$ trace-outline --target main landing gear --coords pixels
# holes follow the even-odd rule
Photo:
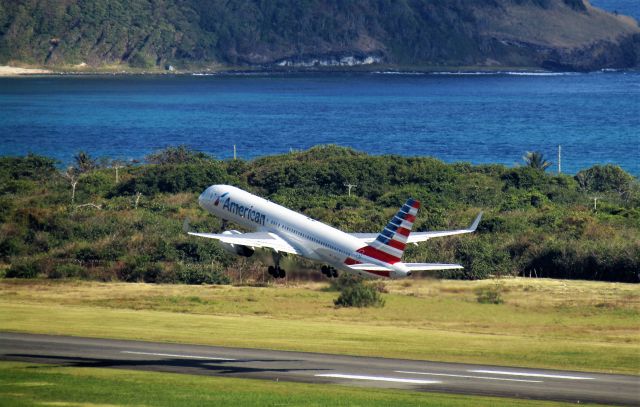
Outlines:
[[[286,274],[285,270],[280,267],[280,264],[281,254],[276,252],[273,252],[273,259],[275,266],[269,266],[268,269],[268,274],[275,278],[283,278],[287,275]]]
[[[279,267],[279,265],[277,266],[269,266],[268,269],[268,274],[275,278],[283,278],[287,275],[286,274],[285,270]]]
[[[338,273],[336,269],[334,267],[323,265],[321,268],[321,273],[328,277],[329,278],[336,278],[338,277]]]

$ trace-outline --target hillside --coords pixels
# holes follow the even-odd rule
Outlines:
[[[29,64],[64,69],[76,65],[92,67],[123,66],[146,69],[162,68],[170,64],[182,69],[217,69],[227,67],[263,68],[333,66],[380,64],[402,68],[475,67],[518,67],[572,70],[592,70],[606,68],[630,68],[640,66],[640,29],[634,19],[604,12],[578,0],[296,0],[240,0],[232,2],[217,0],[98,0],[94,1],[78,0],[5,0],[0,5],[0,64]]]

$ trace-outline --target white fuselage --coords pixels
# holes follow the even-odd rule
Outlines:
[[[330,265],[341,270],[370,277],[378,277],[378,275],[364,271],[356,271],[345,265],[345,260],[350,258],[362,263],[372,263],[389,268],[389,264],[373,259],[358,252],[365,244],[359,239],[340,230],[235,187],[226,185],[213,185],[206,189],[199,197],[199,205],[209,212],[223,219],[231,221],[251,230],[276,234],[294,248],[303,256],[309,259]],[[393,270],[390,277],[396,277],[407,276],[402,270]]]

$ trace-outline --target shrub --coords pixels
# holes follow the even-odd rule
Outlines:
[[[97,196],[104,196],[109,192],[114,182],[114,180],[111,175],[103,172],[92,172],[82,176],[78,183],[77,198],[89,199],[90,197]]]
[[[138,52],[134,54],[129,58],[128,63],[130,67],[137,68],[142,68],[144,69],[153,67],[155,65],[151,58],[144,54]]]
[[[88,246],[79,247],[75,253],[75,257],[78,261],[85,262],[89,262],[93,261],[100,260],[100,256],[96,249],[92,247]]]
[[[466,279],[484,279],[494,275],[505,275],[509,273],[510,269],[510,259],[506,251],[498,247],[494,247],[488,242],[478,238],[468,238],[457,241],[456,250],[456,257],[460,259],[462,264],[465,268],[462,270],[455,270],[439,272],[440,276],[445,278]]]
[[[347,273],[341,273],[337,279],[330,280],[330,290],[335,291],[342,291],[346,289],[354,286],[361,283],[361,278]]]
[[[229,284],[230,282],[229,278],[221,270],[208,265],[198,264],[181,264],[177,271],[178,279],[181,283],[194,285],[205,284]]]
[[[492,286],[482,287],[478,288],[475,292],[477,297],[477,302],[484,304],[500,304],[504,302],[502,298],[502,293],[503,289],[502,284],[498,283]]]
[[[160,165],[179,164],[198,164],[206,161],[210,161],[214,158],[206,154],[192,149],[184,145],[182,145],[175,147],[169,147],[163,150],[157,151],[146,156],[145,159],[148,163]]]
[[[576,180],[583,189],[590,191],[601,192],[605,192],[609,191],[621,193],[627,190],[635,178],[618,166],[610,164],[606,165],[596,165],[588,169],[578,172],[575,177]]]
[[[586,242],[572,239],[567,241],[558,240],[548,243],[532,254],[529,260],[523,263],[523,275],[535,274],[539,277],[627,282],[632,283],[640,282],[640,275],[638,271],[640,267],[640,246],[637,242],[612,239],[606,241],[600,240],[593,242]]]
[[[204,162],[197,164],[179,164],[153,165],[137,168],[132,171],[132,178],[122,183],[118,186],[114,195],[134,195],[138,192],[151,196],[159,193],[200,192],[205,188],[213,184],[227,182],[228,177],[220,162]]]
[[[0,157],[0,184],[4,185],[6,181],[22,179],[33,180],[42,180],[51,177],[56,171],[55,165],[56,161],[50,158],[31,154],[23,157]]]
[[[26,247],[24,243],[24,239],[17,237],[6,237],[0,240],[0,258],[6,258],[10,256],[20,255],[26,252]]]
[[[376,286],[370,283],[365,283],[360,278],[344,279],[349,283],[342,287],[340,296],[333,303],[338,307],[383,307],[385,302]]]
[[[163,273],[163,269],[159,264],[155,263],[151,263],[143,268],[142,276],[142,280],[147,283],[154,283],[161,282],[161,277]]]
[[[59,264],[48,274],[48,278],[52,279],[69,278],[77,278],[86,277],[87,273],[85,268],[77,264]]]
[[[221,264],[223,266],[229,266],[237,257],[227,252],[218,245],[211,242],[207,239],[196,239],[189,237],[188,241],[180,241],[173,243],[175,248],[175,255],[177,259],[185,263],[209,263],[213,262]],[[211,230],[214,229],[206,224],[203,225],[199,224],[194,226],[194,230]]]
[[[6,273],[6,278],[35,278],[39,272],[39,268],[37,262],[27,259],[28,260],[23,260],[12,262],[11,266]]]
[[[535,168],[529,167],[518,167],[520,168],[515,168],[502,174],[501,178],[505,185],[505,189],[512,188],[531,190],[536,189],[540,190],[542,186],[548,182],[548,177],[546,177],[545,173]]]
[[[142,255],[137,256],[133,256],[126,258],[122,266],[117,273],[118,279],[128,282],[136,282],[141,281],[146,270],[149,264],[149,260],[148,256]]]

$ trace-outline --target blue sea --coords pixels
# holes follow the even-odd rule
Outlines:
[[[615,12],[635,18],[636,20],[640,20],[640,0],[590,0],[591,5],[611,12]]]
[[[84,150],[93,156],[137,160],[158,149],[183,144],[219,158],[231,158],[236,144],[238,157],[245,159],[303,149],[319,144],[334,143],[374,154],[433,156],[446,162],[501,163],[510,166],[521,164],[526,151],[540,151],[555,164],[558,144],[562,146],[562,172],[573,173],[596,164],[611,163],[619,165],[636,176],[640,175],[640,72],[567,73],[435,74],[405,74],[390,72],[352,74],[225,75],[195,76],[65,76],[0,78],[0,155],[21,155],[31,152],[53,157],[67,164],[76,152]]]

